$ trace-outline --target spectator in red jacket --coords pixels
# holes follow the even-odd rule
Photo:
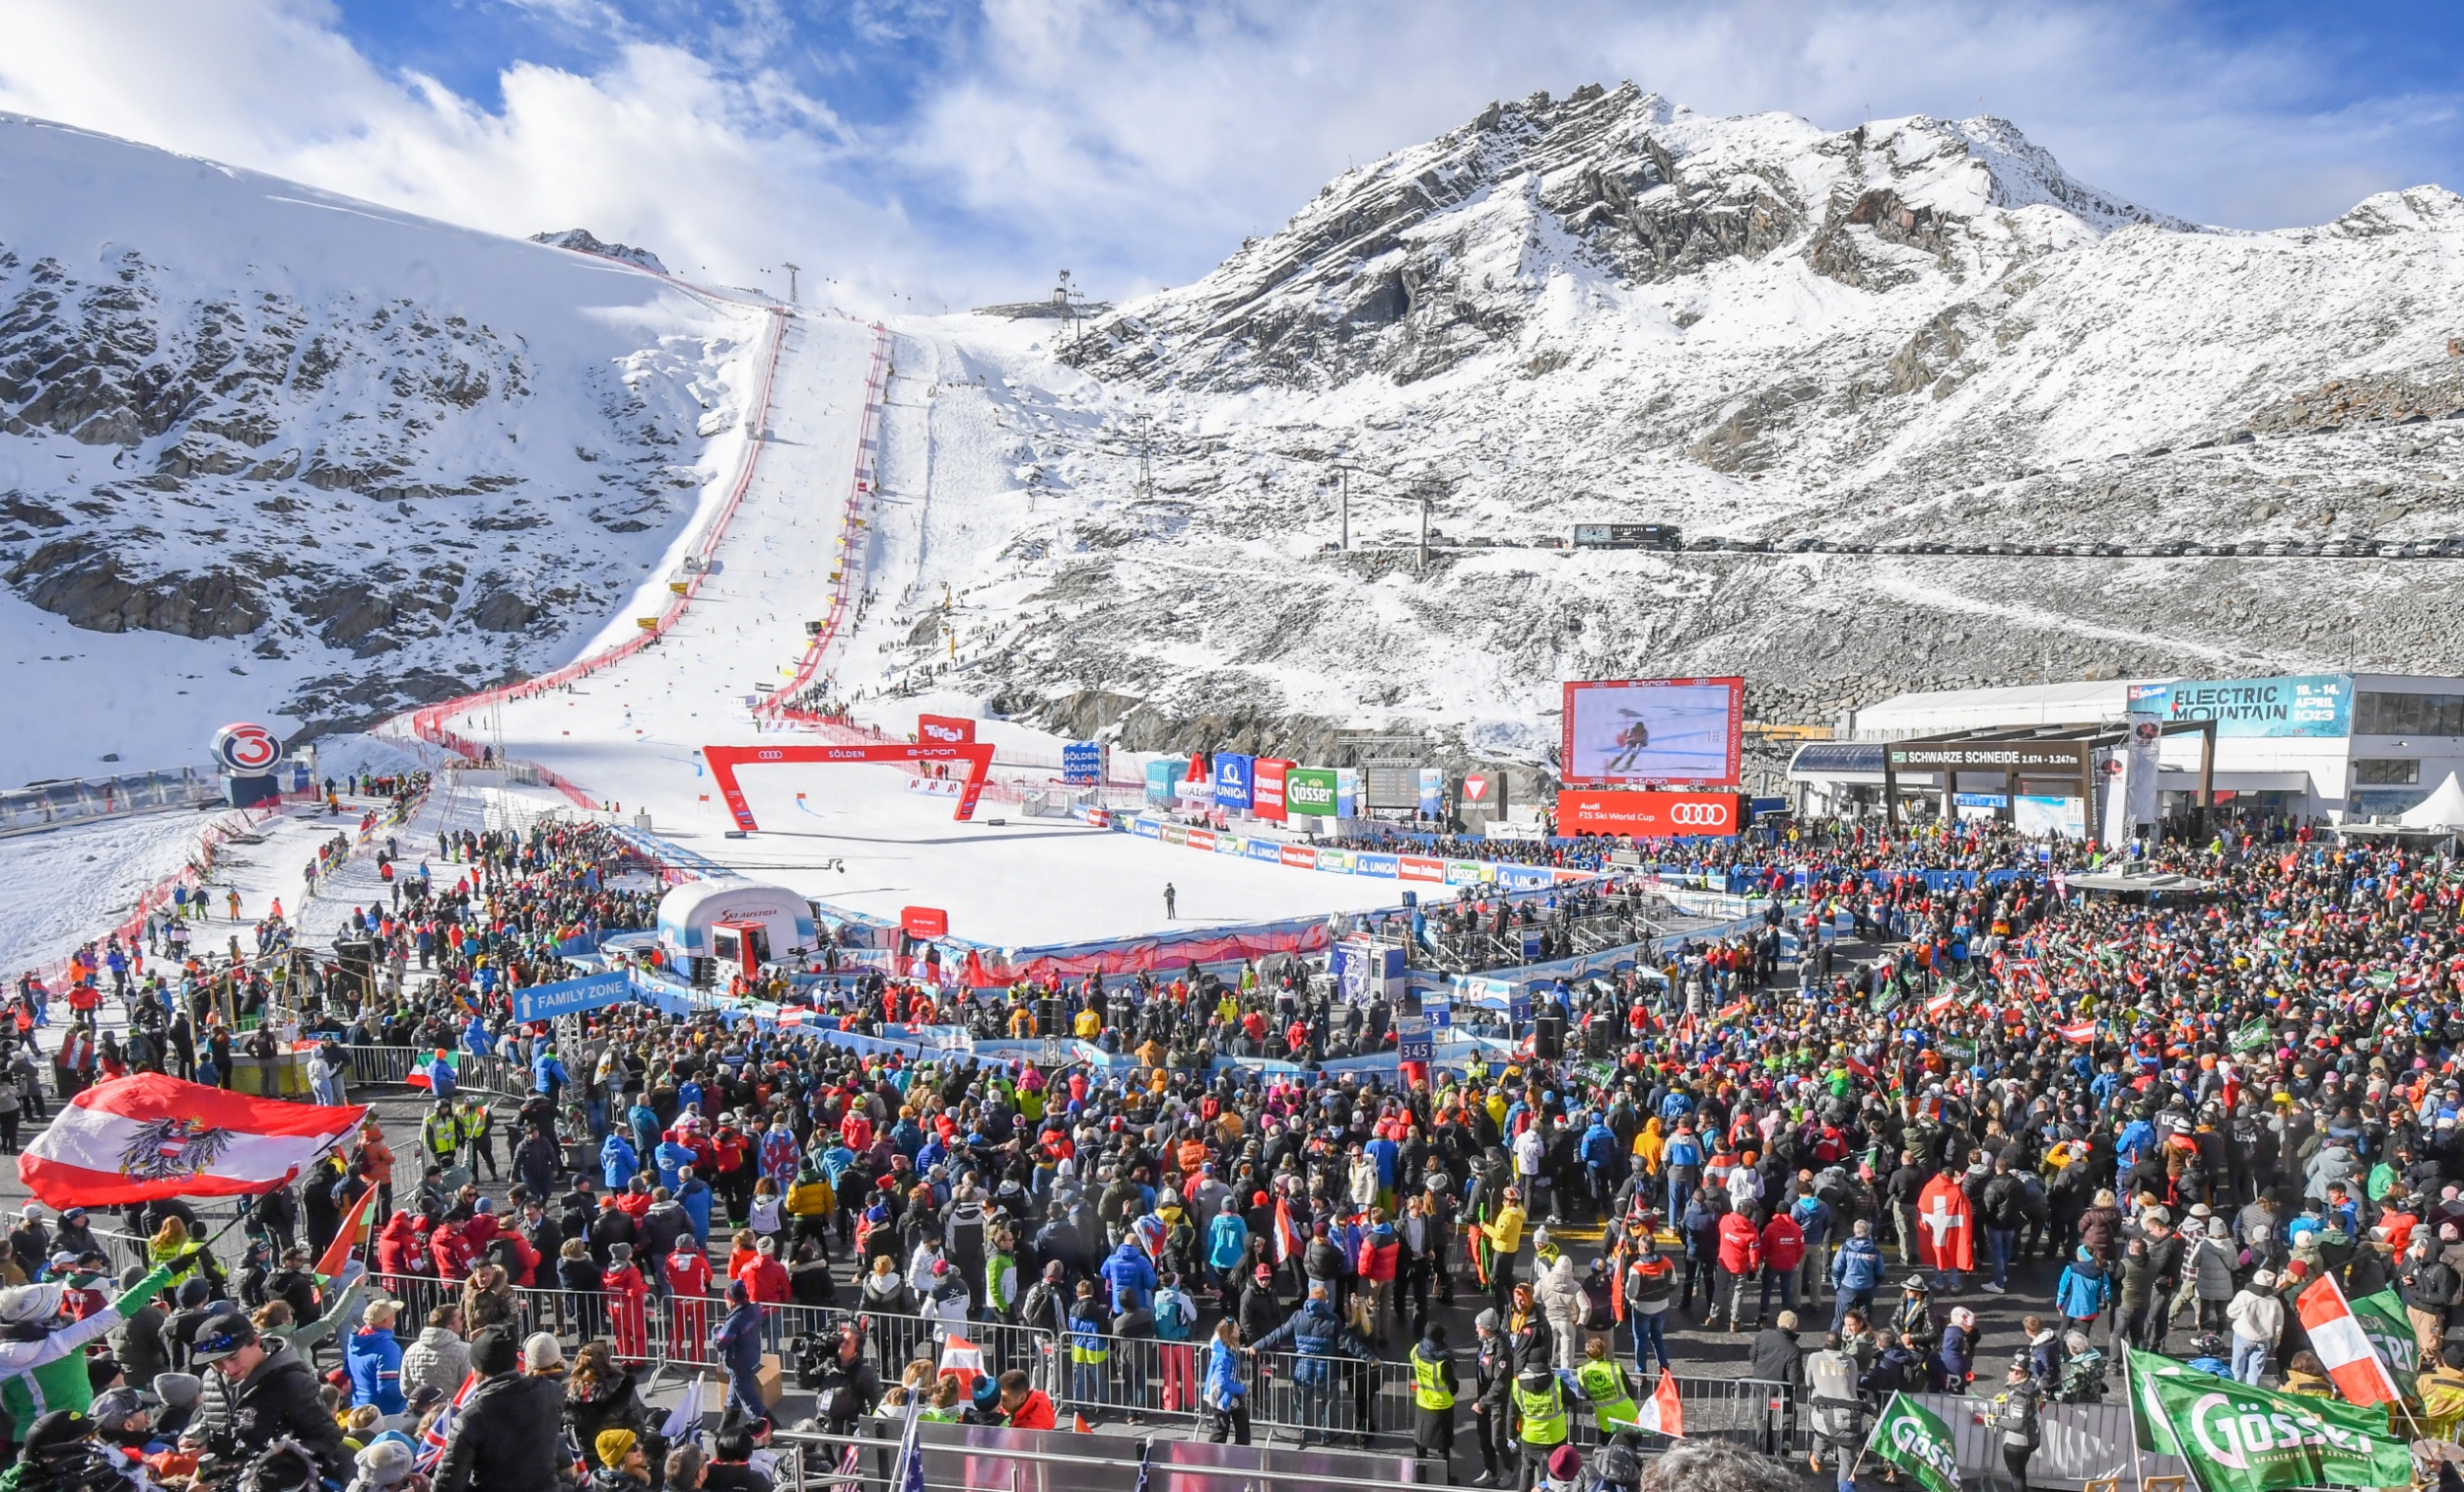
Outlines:
[[[757,1241],[755,1259],[735,1276],[746,1284],[750,1298],[754,1303],[778,1305],[791,1303],[791,1284],[787,1272],[776,1256],[777,1239],[766,1235]]]
[[[1760,1243],[1763,1269],[1757,1313],[1757,1325],[1769,1319],[1772,1289],[1775,1281],[1780,1289],[1782,1310],[1794,1310],[1798,1276],[1808,1248],[1802,1231],[1787,1209],[1778,1209],[1761,1230]]]
[[[426,1276],[432,1273],[424,1231],[420,1226],[426,1220],[415,1219],[407,1212],[396,1212],[379,1228],[376,1248],[376,1273],[400,1277]]]
[[[1372,1338],[1381,1347],[1387,1340],[1400,1254],[1400,1241],[1381,1208],[1372,1214],[1377,1220],[1359,1250],[1358,1278],[1368,1293]]]
[[[1733,1210],[1723,1215],[1718,1234],[1717,1276],[1711,1316],[1706,1324],[1718,1319],[1723,1299],[1727,1304],[1727,1332],[1737,1332],[1745,1283],[1761,1265],[1761,1234],[1747,1213]]]

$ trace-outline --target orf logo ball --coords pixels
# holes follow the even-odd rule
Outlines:
[[[213,753],[224,770],[236,776],[260,776],[273,771],[283,755],[282,743],[264,725],[252,723],[234,723],[221,728],[214,737]]]

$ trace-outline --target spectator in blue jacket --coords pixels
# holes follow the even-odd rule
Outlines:
[[[623,1191],[640,1169],[638,1156],[633,1145],[621,1131],[611,1130],[601,1145],[600,1158],[603,1185],[611,1191]]]
[[[1158,1282],[1155,1270],[1139,1245],[1132,1239],[1125,1239],[1099,1271],[1108,1286],[1112,1313],[1116,1317],[1146,1308]]]
[[[409,1405],[401,1390],[402,1349],[392,1331],[397,1309],[391,1300],[369,1303],[364,1309],[362,1326],[347,1341],[345,1357],[352,1388],[352,1407],[373,1403],[386,1417],[406,1414]]]
[[[1235,1197],[1226,1195],[1217,1216],[1209,1222],[1206,1241],[1206,1262],[1227,1304],[1233,1299],[1240,1267],[1247,1255],[1250,1233],[1247,1223],[1241,1215]]]
[[[1871,1236],[1871,1222],[1860,1218],[1853,1225],[1850,1238],[1838,1248],[1832,1258],[1829,1275],[1835,1293],[1833,1330],[1838,1331],[1846,1314],[1852,1310],[1870,1311],[1874,1294],[1885,1278],[1882,1255]]]
[[[1228,1439],[1243,1446],[1251,1444],[1247,1386],[1241,1379],[1238,1325],[1229,1316],[1217,1322],[1209,1348],[1201,1398],[1210,1416],[1209,1443],[1222,1444]]]
[[[748,1286],[741,1278],[730,1282],[725,1293],[731,1309],[710,1338],[728,1376],[728,1407],[749,1422],[766,1422],[770,1413],[760,1391],[759,1379],[762,1351],[762,1307],[751,1300]]]
[[[674,1189],[674,1195],[689,1219],[695,1237],[707,1247],[710,1237],[713,1209],[713,1192],[709,1185],[694,1174],[693,1167],[684,1167],[679,1170],[680,1185]]]

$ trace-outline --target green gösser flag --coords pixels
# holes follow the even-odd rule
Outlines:
[[[1882,1409],[1864,1451],[1912,1476],[1928,1492],[1960,1492],[1954,1440],[1947,1424],[1906,1394],[1895,1390]]]
[[[2417,1379],[2422,1366],[2418,1340],[2404,1305],[2395,1290],[2390,1287],[2369,1295],[2351,1298],[2348,1304],[2357,1324],[2384,1362],[2399,1391],[2409,1398],[2418,1398]]]
[[[2229,1042],[2230,1050],[2236,1053],[2267,1047],[2273,1042],[2273,1028],[2266,1017],[2260,1016],[2252,1019],[2232,1035]]]
[[[2408,1441],[2391,1432],[2385,1407],[2364,1409],[2327,1398],[2270,1392],[2190,1369],[2169,1358],[2134,1350],[2129,1353],[2134,1428],[2142,1450],[2188,1458],[2203,1492],[2268,1492],[2272,1489],[2324,1486],[2366,1488],[2410,1487],[2415,1477]]]

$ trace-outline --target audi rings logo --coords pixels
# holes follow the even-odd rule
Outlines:
[[[213,741],[213,753],[224,771],[237,776],[261,776],[272,771],[283,755],[282,743],[262,724],[241,722],[225,725],[217,732]]]
[[[1727,805],[1715,800],[1699,802],[1678,802],[1669,805],[1668,817],[1671,824],[1682,827],[1713,828],[1725,827],[1728,821]]]

